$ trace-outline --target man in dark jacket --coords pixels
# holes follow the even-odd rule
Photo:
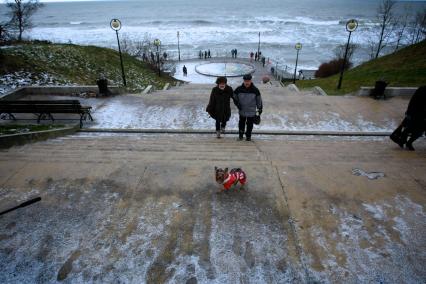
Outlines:
[[[226,77],[218,77],[216,81],[217,86],[213,88],[211,93],[209,103],[206,110],[212,118],[216,120],[216,132],[217,138],[221,138],[220,135],[225,133],[226,124],[229,119],[231,115],[230,100],[233,95],[233,91],[231,87],[227,85],[227,81]]]
[[[249,74],[243,77],[244,81],[242,85],[235,89],[233,98],[235,104],[239,110],[239,141],[243,140],[244,132],[246,135],[246,140],[251,142],[251,137],[253,126],[254,119],[256,115],[256,108],[259,115],[262,113],[263,106],[262,102],[261,95],[258,89],[252,82],[252,76]],[[245,133],[246,124],[248,126]]]
[[[412,144],[417,139],[422,136],[426,129],[426,86],[420,86],[416,91],[411,98],[406,111],[404,120],[398,128],[391,134],[390,138],[402,148],[406,145],[407,149],[413,151],[415,150]],[[408,139],[409,135],[411,137]]]

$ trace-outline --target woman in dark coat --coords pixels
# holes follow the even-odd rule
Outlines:
[[[220,135],[225,133],[226,122],[230,119],[231,114],[230,101],[232,97],[233,93],[233,89],[227,85],[227,81],[226,77],[218,77],[216,81],[217,86],[212,89],[208,106],[207,106],[206,110],[212,118],[216,120],[216,130],[217,138],[221,137]]]

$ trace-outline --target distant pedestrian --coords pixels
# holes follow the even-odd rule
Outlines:
[[[235,51],[233,48],[231,51],[231,57],[234,58],[235,52]]]
[[[211,58],[210,48],[208,51],[208,58]]]
[[[237,58],[237,53],[238,53],[237,49],[235,49],[235,58]]]
[[[256,51],[255,56],[255,61],[258,61],[258,53]]]
[[[265,57],[262,57],[261,60],[263,67],[265,67],[265,63],[266,61]]]
[[[253,60],[254,53],[252,52],[250,52],[250,62],[254,61]]]
[[[227,81],[226,77],[218,77],[216,81],[217,86],[212,89],[209,102],[206,110],[209,114],[216,122],[216,134],[217,138],[221,138],[221,134],[225,133],[226,124],[229,119],[231,115],[230,101],[233,95],[233,91],[231,87],[227,85]]]
[[[204,51],[204,59],[207,59],[207,51]]]
[[[262,54],[260,50],[258,54],[258,59],[260,60]]]
[[[153,52],[152,51],[150,57],[151,55],[151,61],[154,62],[155,62],[155,57]]]
[[[243,76],[244,83],[235,89],[233,98],[235,104],[239,110],[239,135],[238,140],[242,141],[245,133],[246,137],[246,141],[251,141],[251,137],[253,126],[254,120],[257,112],[260,116],[262,112],[263,107],[262,100],[260,92],[256,86],[252,82],[252,76],[249,74]]]
[[[168,56],[166,52],[163,53],[163,57],[166,61],[167,60],[167,56]]]
[[[186,78],[187,74],[187,68],[184,64],[183,69],[183,74]]]
[[[203,54],[201,50],[199,52],[199,59],[202,59],[203,58]]]
[[[146,62],[148,58],[147,57],[145,51],[142,56],[143,61],[145,61]]]
[[[405,114],[405,118],[397,129],[390,136],[391,140],[398,144],[402,149],[405,145],[409,150],[413,151],[415,150],[412,144],[413,142],[423,135],[426,130],[426,86],[420,86],[416,91],[410,100]]]

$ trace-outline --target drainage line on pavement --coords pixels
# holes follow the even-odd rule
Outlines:
[[[260,135],[283,136],[346,136],[381,137],[389,136],[392,133],[388,132],[350,132],[328,131],[266,131],[259,130],[261,131],[253,131],[253,135]],[[217,132],[210,130],[192,130],[184,129],[186,130],[178,129],[116,129],[88,128],[78,130],[81,132],[92,133],[125,133],[148,134],[197,134],[201,135],[206,134],[214,134]],[[238,131],[233,130],[225,132],[227,134],[238,134]]]

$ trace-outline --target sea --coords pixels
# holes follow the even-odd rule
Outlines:
[[[358,45],[352,60],[357,65],[369,59],[371,41],[377,39],[377,9],[381,1],[376,0],[215,0],[137,0],[133,1],[78,1],[48,2],[32,17],[33,27],[23,35],[31,39],[48,40],[52,42],[102,46],[117,49],[116,33],[110,28],[110,20],[117,17],[123,25],[118,35],[123,42],[130,41],[139,42],[145,40],[151,42],[155,39],[160,39],[162,52],[166,51],[170,58],[178,58],[178,35],[179,31],[179,46],[182,59],[195,58],[200,50],[210,49],[212,56],[231,56],[231,49],[238,49],[238,57],[247,57],[251,51],[256,52],[259,47],[264,56],[282,65],[294,66],[296,55],[295,44],[299,42],[303,45],[299,55],[299,67],[306,69],[317,69],[320,64],[333,58],[335,49],[340,45],[345,45],[349,35],[344,26],[349,19],[356,19],[359,23],[358,29],[351,34],[351,42]],[[417,12],[426,9],[426,1],[398,1],[394,8],[394,14],[398,16],[408,14],[413,18]],[[0,22],[7,21],[7,10],[5,4],[0,4]],[[393,48],[391,43],[384,52],[390,52]]]

